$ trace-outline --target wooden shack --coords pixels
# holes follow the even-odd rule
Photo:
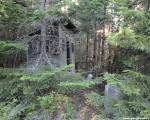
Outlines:
[[[70,20],[64,18],[54,19],[53,19],[48,18],[44,19],[45,26],[35,30],[29,33],[28,35],[31,39],[28,41],[28,45],[27,58],[27,63],[31,65],[33,67],[37,66],[41,66],[50,64],[56,67],[59,67],[63,65],[70,64],[75,64],[74,50],[75,44],[75,35],[78,31],[76,27],[74,26]],[[41,33],[44,32],[44,34]],[[44,31],[43,29],[44,27]]]

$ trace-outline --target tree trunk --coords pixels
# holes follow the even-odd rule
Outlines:
[[[50,59],[49,61],[49,56],[47,55],[46,48],[46,21],[44,17],[43,20],[41,22],[41,53],[39,58],[37,64],[40,64],[38,63],[39,61],[41,65],[50,64],[51,64]],[[46,0],[41,0],[40,9],[43,10],[44,10],[46,6],[45,7],[46,3]]]
[[[112,21],[111,26],[112,32],[116,31],[115,30],[115,23],[114,18],[115,18],[114,5],[114,0],[111,0],[112,9],[111,10]]]
[[[103,41],[102,43],[103,39],[102,33],[101,33],[99,45],[100,50],[99,51],[99,65],[98,63],[100,69],[102,65],[102,56],[103,58],[102,53],[102,48],[103,44],[102,46]]]
[[[114,57],[113,54],[113,50],[111,45],[110,44],[108,49],[110,50],[108,50],[109,52],[107,66],[107,70],[108,72],[113,73],[113,68],[112,64],[113,58]],[[112,33],[115,32],[115,23],[114,19],[115,15],[114,8],[114,0],[111,0],[112,9],[111,10],[112,21],[111,26],[111,31]]]
[[[147,2],[146,13],[148,13],[150,6],[150,0],[147,0]]]
[[[96,29],[97,23],[96,25],[96,21],[95,19],[94,28],[94,42],[93,46],[94,44],[93,49],[93,67],[97,64],[96,59],[96,50],[97,40]]]
[[[105,59],[105,21],[103,21],[103,27],[102,40],[102,58],[101,56],[102,68],[106,69],[105,68],[106,66]],[[106,6],[104,6],[104,17],[106,14]]]
[[[86,57],[85,68],[87,71],[89,66],[88,63],[89,54],[88,56],[89,50],[89,32],[87,32],[87,39],[86,52]]]

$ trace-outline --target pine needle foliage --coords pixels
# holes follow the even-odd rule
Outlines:
[[[141,50],[145,50],[146,52],[150,52],[150,49],[148,45],[150,44],[149,39],[150,41],[150,37],[145,35],[136,35],[134,31],[134,30],[131,29],[133,28],[121,28],[119,32],[120,33],[113,33],[109,36],[108,37],[107,42],[115,46],[119,46],[123,48],[129,48]]]
[[[42,115],[41,111],[46,111],[52,115],[54,118],[54,113],[59,111],[61,105],[62,109],[66,109],[66,111],[64,111],[65,118],[74,117],[75,117],[75,108],[72,104],[72,100],[67,96],[64,94],[66,94],[70,91],[79,90],[87,88],[91,86],[91,85],[100,84],[100,80],[96,80],[90,81],[86,80],[78,74],[76,76],[75,73],[72,74],[69,72],[73,65],[66,65],[62,67],[57,69],[52,69],[52,67],[48,66],[46,66],[36,71],[32,71],[27,69],[19,68],[21,69],[0,68],[0,80],[1,78],[0,85],[0,99],[1,103],[0,106],[1,116],[6,119],[7,119],[8,116],[11,116],[11,119],[18,119],[24,114],[27,118],[33,116],[35,112],[39,112],[36,110],[40,110],[41,115]],[[67,108],[61,104],[63,101],[67,101],[65,103]],[[73,77],[75,78],[73,79],[69,79]],[[18,109],[18,106],[22,106],[21,108],[19,107]],[[71,110],[74,112],[69,112]],[[13,114],[14,111],[18,111],[14,113]],[[8,111],[12,111],[13,112],[8,112]]]
[[[27,49],[27,45],[26,45],[19,43],[14,43],[10,42],[0,41],[0,54],[4,54],[4,55],[8,53],[11,53],[11,51],[15,51],[19,50],[22,51],[26,51]]]
[[[113,74],[105,74],[104,78],[111,84],[112,84],[116,85],[121,88],[125,95],[123,100],[119,101],[115,106],[115,107],[119,108],[119,114],[123,117],[128,117],[126,116],[135,117],[149,117],[149,114],[144,114],[143,111],[149,111],[149,107],[148,107],[150,104],[149,102],[150,98],[149,92],[150,93],[149,87],[150,83],[150,77],[142,74],[138,72],[130,70],[125,70],[121,75]]]
[[[102,105],[103,101],[103,96],[102,96],[99,94],[95,92],[93,92],[85,94],[86,100],[87,98],[87,103],[94,107],[99,109],[103,109]]]
[[[109,37],[108,36],[107,42],[116,48],[119,48],[119,52],[116,52],[117,49],[114,50],[116,55],[120,58],[119,62],[121,62],[124,67],[122,71],[119,72],[122,74],[115,74],[117,73],[112,74],[108,73],[104,75],[104,79],[107,80],[108,83],[113,84],[117,86],[122,90],[124,94],[124,98],[114,105],[114,107],[118,109],[118,116],[114,117],[142,117],[149,118],[150,116],[150,88],[149,90],[150,82],[150,71],[149,67],[150,63],[149,64],[150,54],[150,47],[149,27],[150,23],[149,19],[149,15],[148,11],[147,14],[142,8],[136,9],[132,9],[135,7],[133,6],[131,7],[126,1],[126,4],[125,4],[120,7],[120,11],[117,13],[121,18],[122,19],[121,23],[122,27],[120,28],[119,33],[117,32],[112,33]]]

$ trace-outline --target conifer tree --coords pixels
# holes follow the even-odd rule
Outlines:
[[[125,1],[121,3],[117,2],[121,5],[120,6],[117,13],[121,19],[121,26],[119,32],[112,33],[108,38],[107,40],[109,44],[113,45],[116,49],[114,57],[114,64],[116,64],[116,69],[119,69],[119,74],[114,73],[118,71],[113,70],[114,74],[105,74],[104,79],[108,81],[108,83],[114,84],[120,87],[121,89],[124,93],[125,94],[123,100],[120,100],[117,104],[113,105],[119,109],[119,116],[124,117],[144,117],[149,118],[150,116],[150,108],[149,110],[150,102],[150,98],[149,94],[150,94],[149,88],[150,82],[149,83],[150,77],[150,70],[148,66],[150,66],[149,59],[150,61],[150,51],[149,47],[150,43],[149,28],[150,24],[149,19],[149,12],[148,14],[149,8],[149,2],[147,1],[138,2],[126,0]],[[120,64],[120,69],[117,67],[119,62]],[[116,54],[118,58],[116,61]]]

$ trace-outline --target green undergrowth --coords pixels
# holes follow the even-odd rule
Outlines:
[[[51,119],[55,119],[59,117],[64,120],[71,119],[77,119],[80,115],[79,111],[84,107],[88,101],[88,106],[92,105],[96,109],[102,108],[101,104],[102,98],[98,93],[90,92],[92,93],[84,93],[85,89],[92,87],[90,86],[101,84],[103,78],[99,78],[91,80],[87,80],[83,78],[80,74],[76,73],[69,72],[73,65],[66,65],[54,70],[51,66],[46,66],[40,69],[34,71],[26,69],[20,68],[16,69],[4,68],[0,68],[0,105],[0,113],[1,119],[6,120],[8,119],[13,120],[25,119],[29,120],[35,118],[39,118],[43,120]],[[79,91],[78,93],[80,96],[73,93]],[[82,89],[83,93],[80,93]],[[87,113],[90,114],[92,113]]]

